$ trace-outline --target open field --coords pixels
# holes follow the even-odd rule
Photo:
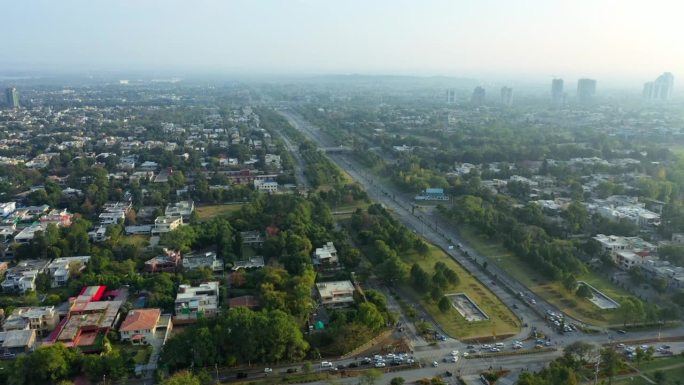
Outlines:
[[[619,323],[616,312],[612,310],[601,310],[588,300],[578,297],[564,289],[561,283],[542,278],[539,273],[529,268],[498,242],[488,240],[479,235],[473,228],[466,226],[459,227],[459,233],[464,240],[481,254],[487,256],[490,262],[497,265],[521,282],[537,295],[543,298],[572,317],[590,324],[602,326]],[[611,283],[606,279],[592,272],[588,272],[577,277],[581,281],[585,281],[618,302],[622,297],[630,295]]]
[[[407,285],[406,291],[413,299],[421,304],[433,317],[447,334],[460,339],[473,339],[514,334],[518,333],[520,329],[519,321],[501,301],[487,288],[478,281],[451,258],[440,248],[430,244],[428,254],[424,257],[414,252],[401,256],[410,265],[417,263],[432,276],[436,262],[442,262],[457,273],[460,279],[459,284],[448,288],[444,293],[465,293],[489,316],[490,320],[474,322],[468,322],[460,315],[456,309],[452,309],[446,313],[441,312],[435,303],[420,295]]]
[[[200,221],[207,221],[213,218],[218,217],[225,217],[237,211],[241,208],[243,204],[238,203],[234,204],[209,205],[205,206],[197,206],[195,209],[196,212]]]

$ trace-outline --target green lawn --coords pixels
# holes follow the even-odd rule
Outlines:
[[[121,350],[127,355],[133,358],[134,364],[148,364],[150,356],[152,352],[152,348],[148,346],[136,346],[129,343],[122,343],[120,346]]]
[[[423,257],[415,253],[403,255],[403,259],[410,265],[417,262],[427,273],[432,274],[435,263],[441,261],[458,274],[460,281],[458,285],[451,287],[444,292],[448,294],[465,292],[487,315],[490,319],[486,321],[474,322],[468,322],[453,308],[445,314],[439,310],[436,304],[420,295],[408,286],[406,290],[413,300],[418,301],[433,317],[448,335],[461,339],[467,339],[490,338],[495,335],[500,336],[514,334],[520,331],[520,325],[518,320],[502,302],[495,295],[441,249],[433,245],[429,245],[429,254]]]
[[[242,204],[238,203],[236,204],[227,204],[215,205],[197,206],[195,210],[198,216],[199,221],[207,221],[216,217],[225,217],[229,216],[241,208]]]
[[[136,234],[134,235],[128,235],[122,238],[122,243],[126,244],[130,244],[135,246],[139,248],[144,248],[148,246],[150,237],[146,235]]]
[[[652,380],[654,379],[654,373],[656,370],[660,370],[665,374],[666,384],[674,384],[676,380],[680,380],[684,379],[684,357],[679,357],[661,358],[655,359],[650,362],[643,363],[640,368],[640,371],[645,375]],[[652,382],[649,382],[641,376],[633,375],[633,376],[613,382],[614,385],[652,385]]]
[[[481,254],[487,256],[490,262],[494,263],[520,281],[533,292],[559,308],[572,317],[593,325],[603,326],[620,322],[615,311],[607,310],[601,310],[588,300],[580,298],[564,289],[560,282],[548,280],[537,272],[531,269],[498,242],[487,240],[470,227],[461,225],[459,232],[461,236],[467,243]],[[606,279],[590,271],[576,278],[581,281],[585,281],[615,300],[620,302],[621,297],[630,296],[627,292],[614,285]]]

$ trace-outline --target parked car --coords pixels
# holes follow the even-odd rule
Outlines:
[[[356,362],[352,362],[350,363],[349,363],[347,367],[350,368],[357,368],[359,366]]]
[[[439,365],[437,361],[433,361],[432,366],[434,367],[438,367]]]
[[[272,368],[268,368],[268,367],[264,369],[264,373],[272,373],[273,371],[273,369]]]
[[[377,368],[383,368],[387,365],[383,362],[376,362],[374,366]]]
[[[287,373],[294,373],[298,372],[298,369],[296,368],[288,368],[286,372]]]

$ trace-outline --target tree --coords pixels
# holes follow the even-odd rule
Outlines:
[[[385,325],[385,321],[382,315],[378,310],[374,304],[368,302],[364,302],[359,305],[359,309],[357,313],[358,317],[360,323],[366,326],[370,329],[375,331],[380,329]]]
[[[424,270],[415,262],[412,267],[410,272],[411,282],[415,289],[422,293],[426,293],[430,288],[430,278],[428,273]]]
[[[584,284],[580,284],[576,291],[576,295],[581,298],[589,298],[589,299],[593,297],[593,294],[591,290],[588,286]]]
[[[451,308],[452,307],[451,302],[446,296],[444,296],[439,300],[438,305],[438,307],[440,311],[444,313],[448,312]]]
[[[577,284],[576,279],[574,275],[570,273],[567,273],[563,278],[562,283],[565,289],[570,292],[574,291]]]
[[[199,380],[196,376],[191,373],[187,371],[182,371],[174,374],[170,377],[162,381],[159,385],[201,385]]]
[[[614,349],[610,348],[606,348],[601,350],[601,359],[602,367],[601,372],[608,378],[609,382],[607,383],[612,384],[612,380],[615,375],[622,364],[622,356],[617,353]]]
[[[380,264],[377,268],[378,273],[380,277],[387,283],[392,284],[403,282],[407,278],[408,274],[408,266],[395,255],[390,257]]]
[[[580,360],[587,361],[592,354],[595,349],[595,345],[587,342],[581,341],[577,341],[567,346],[564,349],[564,353],[571,356],[576,360]]]
[[[654,373],[653,378],[656,384],[659,385],[664,385],[666,380],[666,373],[661,370],[656,370]]]

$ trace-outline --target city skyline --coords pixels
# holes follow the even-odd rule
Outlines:
[[[671,1],[660,1],[646,9],[635,1],[581,1],[560,5],[534,0],[512,3],[494,1],[470,3],[435,0],[423,3],[379,1],[368,4],[356,1],[319,3],[310,1],[219,2],[201,1],[191,6],[178,1],[141,3],[130,1],[95,3],[78,0],[57,3],[45,1],[6,4],[6,29],[25,31],[6,40],[0,56],[0,67],[7,71],[40,71],[71,72],[124,71],[211,72],[241,74],[315,74],[348,73],[540,79],[589,77],[602,80],[602,84],[625,82],[641,86],[656,73],[670,71],[676,74],[684,68],[684,54],[673,48],[682,34],[674,10],[683,7]],[[43,25],[38,29],[29,29],[28,25]],[[666,13],[659,12],[663,7],[674,11]]]

